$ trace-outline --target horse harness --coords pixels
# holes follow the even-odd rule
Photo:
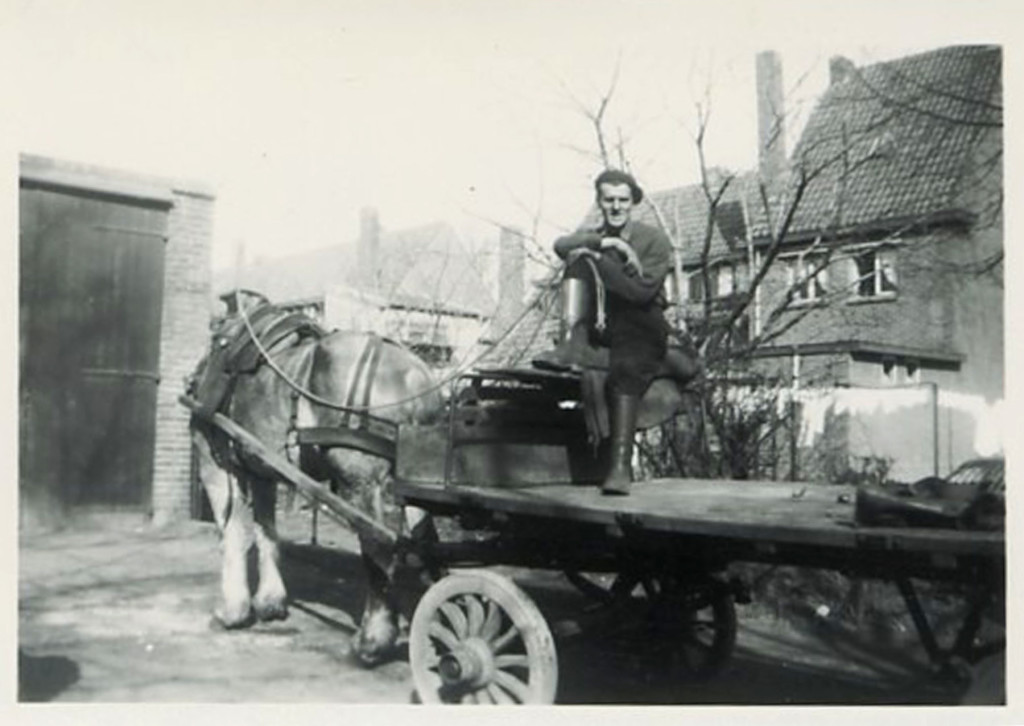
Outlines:
[[[302,393],[293,388],[291,419],[289,433],[289,459],[301,452],[305,446],[330,447],[338,446],[355,449],[394,461],[397,453],[397,424],[369,413],[370,398],[382,354],[385,339],[373,333],[368,333],[363,349],[354,367],[344,404],[335,407],[342,411],[342,425],[323,427],[298,427],[298,408]]]
[[[285,453],[290,461],[297,462],[303,449],[342,446],[394,460],[396,454],[397,424],[368,412],[371,395],[385,340],[370,332],[352,373],[344,403],[332,404],[319,400],[271,364],[277,375],[282,376],[292,389],[290,420]],[[267,353],[286,344],[291,347],[324,337],[328,332],[307,314],[283,312],[271,304],[262,304],[248,313],[248,323],[232,336],[221,337],[215,340],[205,366],[192,382],[190,388],[201,407],[198,412],[201,420],[216,412],[223,412],[241,375],[254,373],[265,363],[270,363]],[[327,405],[343,412],[342,426],[302,428],[298,426],[299,401],[304,397],[320,405]]]

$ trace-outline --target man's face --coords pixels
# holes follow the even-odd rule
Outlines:
[[[633,206],[632,193],[629,185],[624,183],[616,184],[603,183],[599,185],[598,200],[607,227],[616,230],[621,229],[629,220]]]

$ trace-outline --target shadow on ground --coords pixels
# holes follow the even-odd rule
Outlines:
[[[18,700],[24,702],[43,702],[52,700],[80,679],[80,669],[76,662],[64,656],[48,656],[38,657],[30,655],[19,649],[18,654]]]
[[[953,705],[960,702],[965,684],[938,680],[920,649],[874,642],[863,635],[807,617],[783,622],[770,619],[745,620],[742,607],[736,649],[723,671],[707,679],[677,677],[673,682],[644,660],[649,643],[631,643],[628,651],[608,651],[596,638],[585,636],[559,647],[559,704],[786,705]],[[558,575],[545,574],[518,580],[545,613],[550,622],[578,611],[589,602],[572,588],[560,583]]]
[[[332,623],[350,635],[355,631],[351,623],[358,624],[366,588],[366,576],[360,556],[350,552],[294,543],[282,543],[283,564],[282,573],[292,606],[309,613],[328,624]],[[332,610],[339,610],[349,614],[352,619],[347,623],[326,617],[320,609],[310,609],[308,605],[321,605]]]

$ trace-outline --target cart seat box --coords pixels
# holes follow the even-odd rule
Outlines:
[[[597,451],[588,443],[581,413],[574,415],[552,415],[548,421],[519,422],[501,418],[464,420],[429,426],[406,425],[399,428],[396,469],[399,480],[418,483],[446,483],[489,488],[511,488],[570,483],[593,484],[600,482],[607,470],[607,445],[601,446]]]

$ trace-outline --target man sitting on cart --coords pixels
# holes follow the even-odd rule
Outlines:
[[[616,170],[604,170],[593,181],[602,221],[596,228],[578,230],[555,241],[554,250],[567,264],[561,287],[563,318],[567,332],[561,345],[534,360],[535,366],[559,370],[575,370],[602,365],[592,344],[598,340],[609,347],[608,380],[611,415],[611,468],[601,488],[604,495],[628,495],[632,480],[631,463],[639,402],[665,360],[669,328],[664,312],[667,303],[663,283],[672,266],[672,247],[667,235],[659,229],[631,219],[633,208],[643,200],[643,191],[630,174]],[[592,321],[590,298],[593,290],[604,296],[603,308],[607,321]]]

